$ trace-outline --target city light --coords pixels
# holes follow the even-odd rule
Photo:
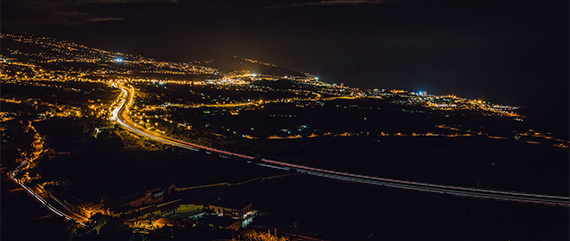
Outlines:
[[[495,201],[570,207],[570,197],[535,188],[510,188],[509,184],[493,185],[486,183],[515,164],[529,161],[516,159],[528,152],[532,158],[543,155],[560,162],[555,154],[568,149],[570,142],[546,127],[529,127],[535,120],[527,121],[526,110],[520,107],[495,103],[486,100],[465,98],[450,94],[438,95],[424,90],[370,89],[351,87],[350,82],[335,84],[319,81],[319,76],[302,72],[276,70],[274,64],[234,56],[234,61],[264,66],[253,70],[221,68],[213,60],[186,62],[165,61],[129,54],[92,48],[79,44],[47,38],[23,35],[1,34],[3,41],[32,46],[42,50],[5,49],[0,77],[6,95],[1,96],[0,127],[6,147],[15,149],[14,161],[3,167],[15,184],[39,202],[52,213],[85,226],[89,235],[96,235],[92,218],[98,213],[115,218],[138,232],[157,232],[157,218],[173,218],[168,227],[184,223],[188,228],[205,223],[208,218],[223,219],[225,211],[208,210],[208,201],[191,222],[188,214],[175,213],[184,199],[178,191],[201,189],[193,199],[201,199],[201,191],[208,197],[220,187],[267,185],[269,178],[256,178],[235,181],[229,179],[257,173],[258,168],[294,177],[302,175],[372,187],[373,191],[406,192],[422,192],[442,198],[449,196],[489,200],[486,204],[495,205]],[[112,180],[118,186],[140,185],[119,194],[105,195],[108,184],[82,189],[93,177]],[[258,211],[240,210],[235,216],[240,222],[237,228],[248,228]],[[470,170],[459,181],[434,176],[453,169]],[[195,181],[200,184],[182,188],[164,189],[171,180]],[[206,184],[219,173],[223,174],[219,183]],[[149,182],[161,188],[144,192]],[[51,129],[53,123],[64,126]],[[398,168],[404,169],[405,173],[396,173]],[[452,197],[444,203],[456,202]],[[529,165],[541,167],[541,162]],[[483,176],[480,187],[478,175]],[[486,149],[500,152],[495,155]]]

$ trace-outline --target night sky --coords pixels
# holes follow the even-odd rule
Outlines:
[[[58,38],[100,48],[152,57],[162,60],[187,61],[214,59],[233,55],[249,58],[319,75],[322,81],[364,88],[402,89],[412,91],[424,90],[433,94],[455,94],[461,97],[485,99],[496,103],[523,106],[533,110],[532,114],[545,116],[545,123],[567,126],[569,105],[569,5],[567,1],[549,2],[439,2],[389,1],[375,2],[353,1],[257,2],[159,2],[122,2],[74,1],[50,3],[38,2],[10,2],[2,1],[2,32],[16,34],[27,33]]]

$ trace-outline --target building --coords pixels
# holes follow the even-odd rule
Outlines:
[[[161,211],[156,205],[152,205],[152,206],[145,207],[140,209],[139,211],[140,213],[139,219],[144,219],[152,215],[160,215]]]
[[[161,212],[161,215],[168,215],[176,213],[176,212],[179,208],[180,203],[180,199],[176,199],[176,200],[160,204],[157,205]]]
[[[98,213],[100,213],[104,215],[110,215],[110,212],[108,208],[107,209],[103,203],[98,203],[96,204],[88,204],[83,206],[82,209],[84,210],[85,216],[89,218]]]
[[[247,213],[252,210],[252,203],[246,200],[240,199],[217,199],[208,205],[210,210],[211,210],[220,216],[225,216],[230,217],[236,219],[244,219]]]
[[[176,212],[177,213],[193,213],[202,212],[208,209],[208,207],[206,199],[199,193],[193,192],[191,193],[187,193],[180,196],[181,198],[179,207]]]
[[[219,217],[215,216],[207,216],[204,218],[204,222],[208,223],[210,226],[216,229],[227,229],[237,231],[242,227],[242,221],[244,220],[234,219],[230,217],[222,216]]]
[[[143,195],[138,198],[134,200],[130,201],[129,205],[135,207],[144,206],[142,205],[150,204],[159,203],[164,201],[164,195],[165,191],[160,188],[156,188],[156,189],[149,190],[145,192],[144,193]]]
[[[73,212],[83,216],[89,218],[98,213],[105,215],[110,215],[109,209],[105,207],[103,203],[88,203],[77,198],[73,196],[67,199],[61,199],[50,193],[49,192],[50,197],[62,205],[67,209]]]
[[[108,215],[117,216],[130,214],[136,211],[141,211],[151,206],[157,206],[152,204],[157,204],[161,206],[165,204],[169,204],[170,202],[163,203],[167,198],[167,193],[172,190],[168,187],[160,187],[154,189],[148,190],[144,192],[138,193],[114,200],[106,200],[105,204]]]

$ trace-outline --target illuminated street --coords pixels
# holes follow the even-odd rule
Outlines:
[[[570,198],[568,197],[534,194],[512,192],[508,191],[490,190],[458,187],[406,181],[367,176],[322,169],[276,161],[261,158],[259,162],[254,162],[255,164],[268,167],[294,171],[307,174],[345,181],[354,182],[412,190],[440,193],[477,198],[486,198],[518,202],[536,203],[550,205],[570,206]],[[120,105],[113,112],[112,118],[117,120],[122,126],[138,134],[172,145],[196,151],[203,149],[221,155],[233,156],[253,161],[255,157],[225,151],[194,144],[171,138],[147,130],[139,127],[128,117],[129,109],[133,102],[134,90],[132,87],[119,83],[114,86],[121,89],[122,93],[119,99]]]
[[[177,241],[200,240],[272,241],[401,240],[482,241],[494,240],[551,241],[570,240],[570,127],[568,1],[481,2],[477,1],[376,1],[301,0],[297,1],[7,1],[2,2],[0,70],[0,109],[2,205],[1,240],[114,241]]]

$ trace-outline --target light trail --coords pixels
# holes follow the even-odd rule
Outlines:
[[[50,211],[58,216],[66,218],[68,220],[74,220],[84,227],[86,226],[85,223],[86,219],[84,218],[75,217],[67,214],[59,210],[55,207],[53,206],[47,201],[33,190],[27,186],[22,182],[19,180],[15,178],[15,173],[17,173],[15,170],[10,177],[15,182],[24,189],[27,193],[33,197],[45,207]]]
[[[64,205],[61,205],[71,213],[76,215],[76,217],[67,214],[61,211],[52,205],[45,199],[39,195],[32,189],[30,188],[21,181],[16,178],[16,177],[20,170],[33,160],[39,156],[35,156],[34,158],[30,159],[28,158],[23,161],[10,173],[9,178],[25,190],[29,195],[33,197],[45,207],[50,211],[55,214],[68,220],[74,220],[81,225],[85,227],[85,222],[87,219],[76,214],[70,210]],[[58,200],[51,198],[54,200],[61,204]],[[36,133],[35,129],[32,125],[32,127]]]
[[[508,191],[483,189],[452,186],[418,182],[385,178],[342,172],[277,161],[261,158],[260,157],[259,162],[252,162],[258,165],[286,170],[290,170],[311,175],[352,182],[362,183],[379,186],[383,186],[417,191],[448,194],[459,196],[510,201],[528,203],[534,203],[570,207],[570,197],[559,196]],[[118,123],[129,130],[139,134],[162,142],[168,144],[196,151],[200,149],[206,150],[214,153],[238,157],[250,160],[255,160],[255,157],[245,155],[216,149],[191,143],[161,135],[143,128],[137,128],[135,123],[125,114],[132,103],[134,89],[132,87],[128,88],[122,85],[112,85],[123,90],[119,98],[125,97],[122,101],[120,106],[113,111],[113,117],[115,117]]]

